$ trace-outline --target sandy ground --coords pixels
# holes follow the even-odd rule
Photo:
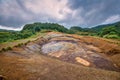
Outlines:
[[[60,79],[65,80],[119,80],[120,78],[120,74],[118,69],[119,65],[119,60],[120,59],[116,60],[116,57],[119,58],[120,58],[119,54],[119,47],[118,47],[114,44],[110,44],[104,41],[102,41],[98,39],[93,39],[93,41],[91,37],[83,37],[75,35],[69,35],[65,34],[55,33],[52,32],[43,37],[29,43],[20,47],[14,47],[12,50],[0,53],[0,77],[5,79],[8,80],[62,80]],[[43,46],[46,50],[45,52],[41,50]],[[110,55],[110,51],[114,50],[115,49],[116,49],[116,52],[112,52]],[[53,41],[54,44],[50,44]],[[101,41],[100,44],[99,46],[99,41]],[[45,46],[44,45],[47,45],[47,47]],[[104,45],[101,44],[104,43]],[[105,44],[106,46],[106,47],[104,46]],[[106,48],[107,50],[104,49]],[[109,56],[108,54],[109,51]]]

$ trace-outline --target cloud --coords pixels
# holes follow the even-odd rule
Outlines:
[[[32,1],[34,0],[29,1],[25,0],[27,1],[24,1],[25,7],[34,14],[37,15],[45,15],[56,19],[61,20],[65,18],[65,14],[66,15],[72,11],[67,7],[69,6],[66,6],[66,5],[68,1],[66,0],[36,0]]]
[[[109,21],[110,23],[119,20],[117,15],[120,15],[120,11],[119,7],[120,1],[116,0],[79,0],[11,0],[0,0],[0,12],[1,10],[0,17],[0,25],[5,26],[11,26],[14,28],[18,28],[23,25],[28,23],[37,22],[52,22],[62,24],[68,27],[75,25],[81,26],[84,27],[88,27],[93,26],[98,24],[102,24],[104,22],[108,23]],[[115,17],[116,19],[112,18]]]
[[[114,15],[109,17],[101,24],[107,24],[115,22],[120,21],[120,15]]]
[[[114,15],[120,14],[120,8],[119,10],[120,4],[119,6],[120,2],[120,1],[116,0],[108,0],[110,1],[106,0],[70,0],[69,5],[71,8],[71,9],[76,10],[76,9],[80,10],[78,9],[83,8],[82,12],[80,14],[82,17],[84,21],[83,24],[79,24],[82,25],[84,27],[85,24],[85,27],[90,27],[96,25],[101,24],[108,18]]]
[[[5,26],[0,25],[0,29],[11,30],[18,31],[22,30],[23,26],[22,26],[18,28],[11,27]]]
[[[66,15],[72,12],[70,8],[67,5],[68,0],[33,0],[35,1],[31,0],[15,0],[11,2],[10,0],[5,0],[7,1],[1,0],[0,11],[2,11],[0,15],[0,24],[2,25],[11,26],[15,26],[17,27],[21,25],[21,24],[33,22],[38,21],[36,22],[40,21],[43,22],[45,21],[52,22],[56,21],[57,22],[61,20],[65,19]],[[51,20],[53,21],[50,21]]]

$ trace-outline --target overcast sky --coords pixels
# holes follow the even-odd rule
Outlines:
[[[16,30],[20,28],[22,26],[27,23],[38,22],[52,22],[61,24],[69,28],[69,27],[74,25],[84,27],[91,27],[100,24],[104,24],[111,23],[115,22],[120,21],[120,0],[0,0],[0,28],[2,29],[6,28],[8,29],[12,29],[14,28]]]

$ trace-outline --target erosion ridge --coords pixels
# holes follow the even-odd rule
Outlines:
[[[0,74],[4,75],[9,79],[11,80],[15,78],[16,79],[18,79],[22,76],[26,76],[21,78],[22,79],[24,80],[29,79],[51,80],[60,79],[66,80],[67,79],[72,80],[83,79],[81,80],[87,79],[81,75],[87,74],[88,80],[94,76],[94,74],[98,74],[93,80],[97,79],[100,80],[103,78],[103,80],[116,80],[120,78],[119,75],[119,68],[120,68],[118,63],[112,56],[115,54],[110,53],[111,50],[116,49],[116,51],[117,51],[115,55],[119,55],[119,51],[120,49],[117,45],[113,44],[109,44],[110,43],[101,40],[92,38],[90,37],[86,37],[74,35],[66,34],[55,32],[50,32],[44,36],[34,41],[30,42],[25,45],[23,45],[20,47],[14,47],[13,50],[5,52],[2,54],[0,54],[0,65],[1,63],[0,68],[1,70]],[[101,41],[101,43],[105,43],[107,47],[106,47],[101,44],[97,43],[97,41]],[[62,75],[59,74],[63,74],[67,76],[66,77]],[[23,72],[24,73],[20,75],[21,72]],[[108,48],[111,46],[112,45],[112,48]],[[71,74],[74,74],[74,76],[72,75],[71,77]],[[80,77],[75,77],[78,75]],[[78,70],[77,71],[77,72],[74,71]],[[102,78],[99,77],[103,76],[102,77]],[[104,47],[99,47],[102,46]],[[8,72],[6,71],[9,70]],[[55,71],[57,72],[52,72]],[[111,72],[110,74],[108,73]],[[109,55],[108,53],[109,51]]]

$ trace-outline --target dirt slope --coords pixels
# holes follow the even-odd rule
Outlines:
[[[115,57],[115,55],[119,55],[119,46],[112,44],[112,48],[111,47],[108,51],[104,50],[103,51],[103,47],[99,46],[99,40],[89,37],[80,37],[82,36],[64,34],[52,32],[50,33],[49,33],[45,36],[20,47],[14,47],[13,50],[4,52],[3,51],[0,55],[0,73],[1,77],[3,77],[8,80],[118,80],[120,79],[119,66],[118,61],[114,61],[116,60],[112,57]],[[116,54],[109,53],[110,55],[107,54],[111,49],[116,49]],[[107,44],[107,47],[104,47],[104,49],[106,48],[107,49],[110,45],[105,41],[101,41]],[[120,56],[116,56],[119,58],[120,58]],[[94,43],[93,41],[94,39]]]

